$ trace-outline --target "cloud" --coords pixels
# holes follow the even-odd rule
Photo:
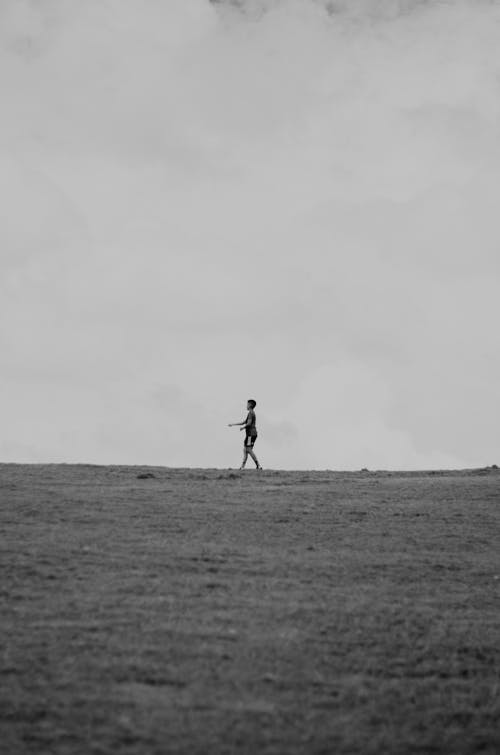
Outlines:
[[[242,2],[108,0],[104,2],[4,0],[0,9],[0,328],[2,373],[3,458],[15,460],[80,460],[224,466],[239,461],[239,441],[224,425],[239,418],[249,395],[258,397],[262,462],[268,466],[349,467],[462,465],[492,463],[500,449],[492,418],[499,396],[500,359],[495,345],[499,295],[497,199],[500,54],[498,44],[499,2],[440,2],[261,0]]]

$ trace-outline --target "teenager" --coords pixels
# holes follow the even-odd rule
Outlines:
[[[244,469],[245,467],[248,456],[251,456],[255,464],[257,469],[262,469],[253,450],[256,440],[258,436],[256,426],[256,417],[255,413],[256,401],[250,398],[247,403],[247,416],[244,421],[237,423],[230,423],[228,427],[239,426],[241,431],[244,430],[245,432],[243,460],[240,469]]]

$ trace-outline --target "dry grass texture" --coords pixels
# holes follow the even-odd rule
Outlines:
[[[494,469],[447,473],[246,472],[148,469],[155,476],[139,479],[140,468],[120,467],[2,465],[0,469],[1,582],[0,735],[6,755],[147,754],[223,755],[318,754],[496,753],[500,752],[500,474]]]

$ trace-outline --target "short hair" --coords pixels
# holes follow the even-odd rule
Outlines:
[[[253,399],[248,399],[248,402],[246,403],[250,404],[252,409],[254,409],[256,407],[256,403],[258,403]]]

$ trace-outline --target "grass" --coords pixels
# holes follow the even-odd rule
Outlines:
[[[7,755],[178,754],[193,755],[313,755],[434,753],[455,755],[500,752],[500,473],[493,469],[443,473],[345,473],[148,469],[154,477],[139,479],[140,468],[124,467],[0,465],[0,615],[1,637],[0,738]]]

